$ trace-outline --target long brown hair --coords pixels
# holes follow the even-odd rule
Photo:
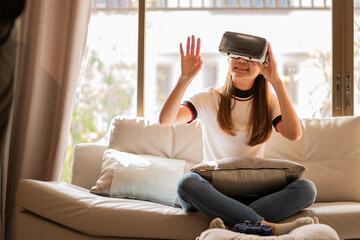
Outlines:
[[[259,74],[256,78],[253,85],[254,91],[253,93],[252,104],[248,129],[248,135],[251,131],[251,137],[247,144],[250,146],[254,146],[263,143],[268,140],[271,134],[272,128],[271,116],[270,107],[270,94],[268,84],[263,75]],[[229,135],[234,136],[236,135],[235,131],[237,130],[235,125],[232,120],[231,115],[231,111],[234,107],[236,103],[232,104],[232,97],[235,92],[232,79],[230,72],[229,71],[225,83],[220,91],[220,97],[219,108],[217,116],[218,125],[222,131]]]

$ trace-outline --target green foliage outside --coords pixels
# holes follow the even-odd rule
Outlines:
[[[123,62],[120,57],[118,62],[105,63],[99,58],[99,54],[94,50],[91,50],[89,59],[86,64],[83,77],[78,88],[76,95],[76,100],[72,117],[69,136],[66,159],[60,180],[67,182],[71,181],[72,160],[73,152],[73,146],[78,143],[92,143],[101,142],[106,143],[106,139],[108,127],[114,116],[119,115],[131,115],[135,106],[136,78],[136,65]]]

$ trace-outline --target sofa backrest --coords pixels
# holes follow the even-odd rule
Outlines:
[[[278,133],[274,131],[265,148],[265,157],[292,160],[304,165],[309,169],[302,177],[312,180],[316,184],[318,191],[317,202],[332,201],[360,201],[360,190],[354,189],[354,183],[360,183],[360,117],[342,117],[326,119],[302,120],[303,136],[300,140],[294,142],[286,140]],[[161,126],[157,123],[141,118],[126,118],[118,116],[111,123],[109,131],[109,147],[121,151],[139,154],[145,154],[187,160],[188,164],[187,169],[196,163],[201,162],[203,157],[201,125],[197,122],[174,126]],[[92,145],[90,150],[91,154],[86,153],[85,145],[78,145],[74,154],[73,183],[83,187],[90,188],[96,181],[100,173],[101,163],[101,154],[106,148],[105,146],[99,147]],[[94,161],[85,166],[86,161]],[[91,171],[85,168],[92,167]]]
[[[146,154],[171,158],[182,159],[194,163],[198,163],[202,161],[203,157],[201,124],[197,122],[190,124],[185,124],[173,126],[160,126],[157,122],[144,119],[145,118],[126,118],[120,116],[113,118],[109,132],[109,147],[118,150],[138,154]]]
[[[360,201],[360,189],[356,187],[360,180],[360,117],[336,117],[327,119],[306,119],[301,121],[303,132],[303,137],[299,140],[294,142],[286,140],[279,134],[273,133],[270,139],[267,143],[264,156],[271,158],[287,159],[295,161],[306,166],[309,170],[302,176],[313,181],[317,187],[318,191],[316,202],[349,201]]]
[[[74,149],[72,174],[71,183],[84,188],[90,189],[96,182],[101,172],[102,156],[104,151],[108,148],[112,148],[121,151],[138,154],[144,154],[186,160],[187,162],[185,172],[189,171],[191,167],[202,161],[203,157],[201,124],[198,122],[174,126],[161,126],[156,122],[142,118],[133,118],[118,116],[112,120],[109,128],[108,145],[93,144],[83,143],[75,145]]]

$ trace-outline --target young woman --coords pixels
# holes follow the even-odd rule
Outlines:
[[[248,61],[241,58],[229,58],[229,68],[227,78],[224,85],[219,89],[209,89],[195,95],[181,104],[181,100],[188,86],[200,70],[203,64],[200,54],[200,38],[195,44],[195,36],[187,38],[186,53],[180,43],[181,65],[181,75],[175,87],[166,101],[161,111],[159,119],[160,124],[169,125],[188,123],[198,118],[202,124],[204,148],[204,161],[217,160],[228,157],[237,157],[241,156],[254,157],[263,157],[264,144],[271,135],[272,127],[283,136],[290,140],[298,140],[303,135],[298,117],[289,100],[277,70],[277,65],[270,44],[268,48],[268,62],[266,66],[260,63]],[[186,210],[197,210],[212,219],[219,218],[229,227],[247,220],[254,224],[259,221],[273,227],[273,235],[285,234],[302,225],[314,223],[314,219],[307,217],[298,219],[293,222],[285,224],[278,224],[274,223],[286,218],[309,206],[315,201],[316,189],[312,182],[304,179],[296,180],[281,190],[265,196],[240,196],[235,199],[218,192],[211,184],[196,173],[187,173],[179,180],[178,193],[182,207]],[[268,82],[273,86],[276,96],[269,93]]]

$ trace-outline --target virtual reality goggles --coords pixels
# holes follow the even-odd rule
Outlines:
[[[220,53],[223,55],[228,56],[232,58],[242,58],[251,61],[263,63],[267,63],[267,55],[268,44],[266,39],[259,37],[240,33],[230,32],[224,32],[219,48]]]

